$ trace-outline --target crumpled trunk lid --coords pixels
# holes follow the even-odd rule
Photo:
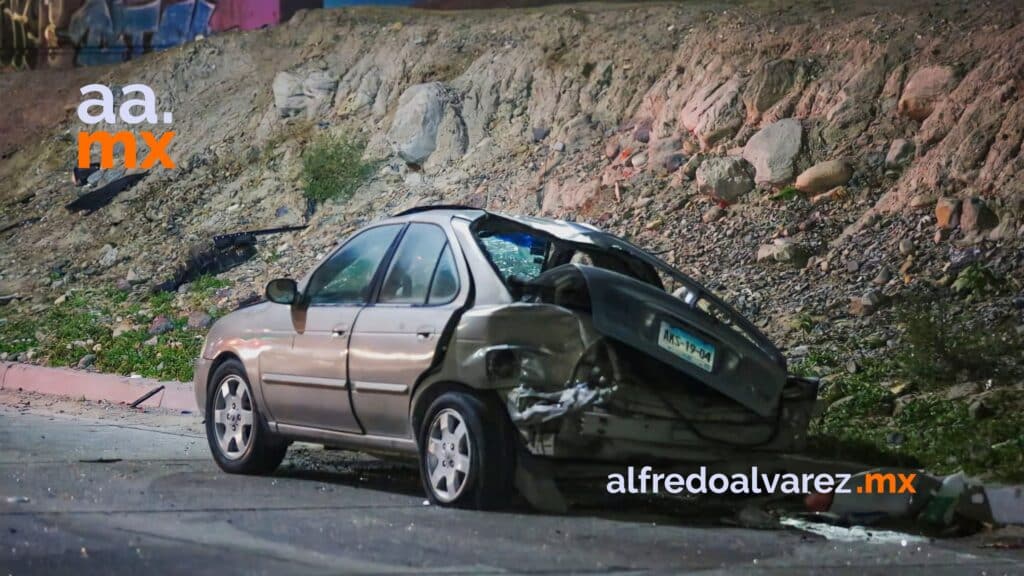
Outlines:
[[[534,280],[527,289],[532,299],[587,312],[597,332],[654,358],[766,418],[776,413],[787,376],[785,363],[767,351],[757,338],[760,334],[750,335],[737,328],[747,322],[725,323],[701,308],[696,301],[690,303],[626,275],[595,267],[571,264],[550,270]]]

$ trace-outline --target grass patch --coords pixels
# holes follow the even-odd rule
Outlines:
[[[1016,333],[1012,326],[988,326],[982,331],[950,321],[951,313],[945,299],[939,298],[931,307],[925,304],[912,302],[902,308],[897,318],[905,328],[903,344],[896,357],[902,375],[925,388],[952,383],[958,378],[972,380],[992,380],[998,382],[1009,382],[1019,371],[1021,350],[1024,349],[1024,337]]]
[[[305,195],[309,199],[319,203],[331,200],[347,200],[367,179],[372,173],[374,168],[372,164],[362,162],[362,156],[366,146],[364,142],[340,136],[324,135],[313,141],[302,157],[302,171],[301,178]]]
[[[795,199],[799,196],[799,190],[792,185],[788,185],[770,197],[771,200],[776,201],[781,201],[783,202]]]
[[[13,356],[32,350],[34,359],[53,366],[75,366],[87,354],[95,354],[94,366],[101,371],[126,375],[137,374],[147,377],[184,381],[192,380],[193,363],[200,353],[206,330],[188,330],[186,314],[197,299],[207,304],[211,296],[227,282],[211,277],[203,277],[196,281],[182,308],[177,305],[173,293],[160,293],[139,297],[111,288],[106,288],[78,293],[38,314],[26,309],[8,308],[0,319],[0,352]],[[173,329],[163,334],[151,337],[147,331],[149,320],[162,315],[172,320]],[[135,328],[113,336],[113,326],[120,323],[118,317],[134,323]],[[212,315],[219,316],[219,310],[210,310]]]
[[[934,474],[948,474],[962,469],[967,473],[1012,482],[1024,481],[1024,399],[1016,398],[1012,389],[1006,388],[993,391],[984,402],[991,412],[983,417],[974,417],[966,400],[947,400],[942,393],[924,394],[900,398],[901,407],[896,411],[897,398],[883,383],[909,377],[902,365],[896,360],[864,360],[856,373],[851,374],[835,366],[824,396],[829,405],[822,417],[811,423],[809,451],[822,457],[859,461],[879,465],[920,466]],[[828,363],[839,364],[836,357],[823,356],[811,357],[794,367],[794,372],[819,373],[827,370]]]

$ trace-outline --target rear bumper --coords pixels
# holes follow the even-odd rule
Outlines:
[[[791,376],[788,380],[775,416],[769,419],[752,419],[735,411],[731,417],[715,420],[710,410],[699,418],[687,421],[680,418],[660,418],[645,414],[625,413],[598,406],[593,406],[566,416],[555,424],[532,429],[520,427],[527,450],[534,456],[560,459],[623,463],[662,461],[705,464],[715,462],[755,459],[773,454],[800,452],[805,447],[807,429],[815,407],[817,392],[817,381]]]
[[[204,413],[207,395],[208,380],[211,366],[213,361],[200,357],[194,363],[194,370],[193,385],[197,408],[200,414]]]

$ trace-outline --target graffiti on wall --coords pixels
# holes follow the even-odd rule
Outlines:
[[[28,59],[29,53],[40,44],[40,40],[36,33],[37,29],[33,26],[39,19],[35,12],[37,4],[32,0],[0,0],[0,46],[4,53],[4,58],[0,61],[0,65],[10,65],[16,67],[26,67],[31,64]]]
[[[0,0],[0,68],[61,67],[71,65],[93,65],[123,61],[147,52],[159,50],[178,45],[210,32],[210,22],[217,5],[213,0]]]
[[[152,0],[145,3],[128,4],[121,0],[87,0],[72,15],[66,32],[76,52],[76,65],[92,65],[123,61],[149,51],[165,49],[192,40],[197,36],[208,33],[209,22],[216,5],[208,0],[188,0],[173,2],[162,0]]]
[[[544,4],[560,0],[0,0],[0,70],[45,67],[85,66],[121,62],[148,52],[161,50],[188,42],[199,36],[234,29],[249,30],[285,22],[301,9],[348,7],[358,5],[399,5],[423,8],[474,8],[507,7]]]

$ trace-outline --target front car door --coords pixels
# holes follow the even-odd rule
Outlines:
[[[464,304],[468,290],[464,288],[456,254],[446,232],[435,224],[411,223],[405,232],[391,260],[375,300],[359,314],[350,343],[349,363],[353,403],[367,434],[407,438],[412,436],[408,414],[411,394],[418,378],[431,366],[442,333],[452,315]]]
[[[369,301],[381,265],[404,225],[393,224],[373,227],[360,232],[328,258],[311,274],[302,291],[299,304],[292,307],[293,340],[290,349],[277,352],[273,358],[261,358],[261,369],[264,397],[270,412],[279,425],[353,432],[362,432],[353,412],[348,386],[348,348],[353,328],[362,309]]]

